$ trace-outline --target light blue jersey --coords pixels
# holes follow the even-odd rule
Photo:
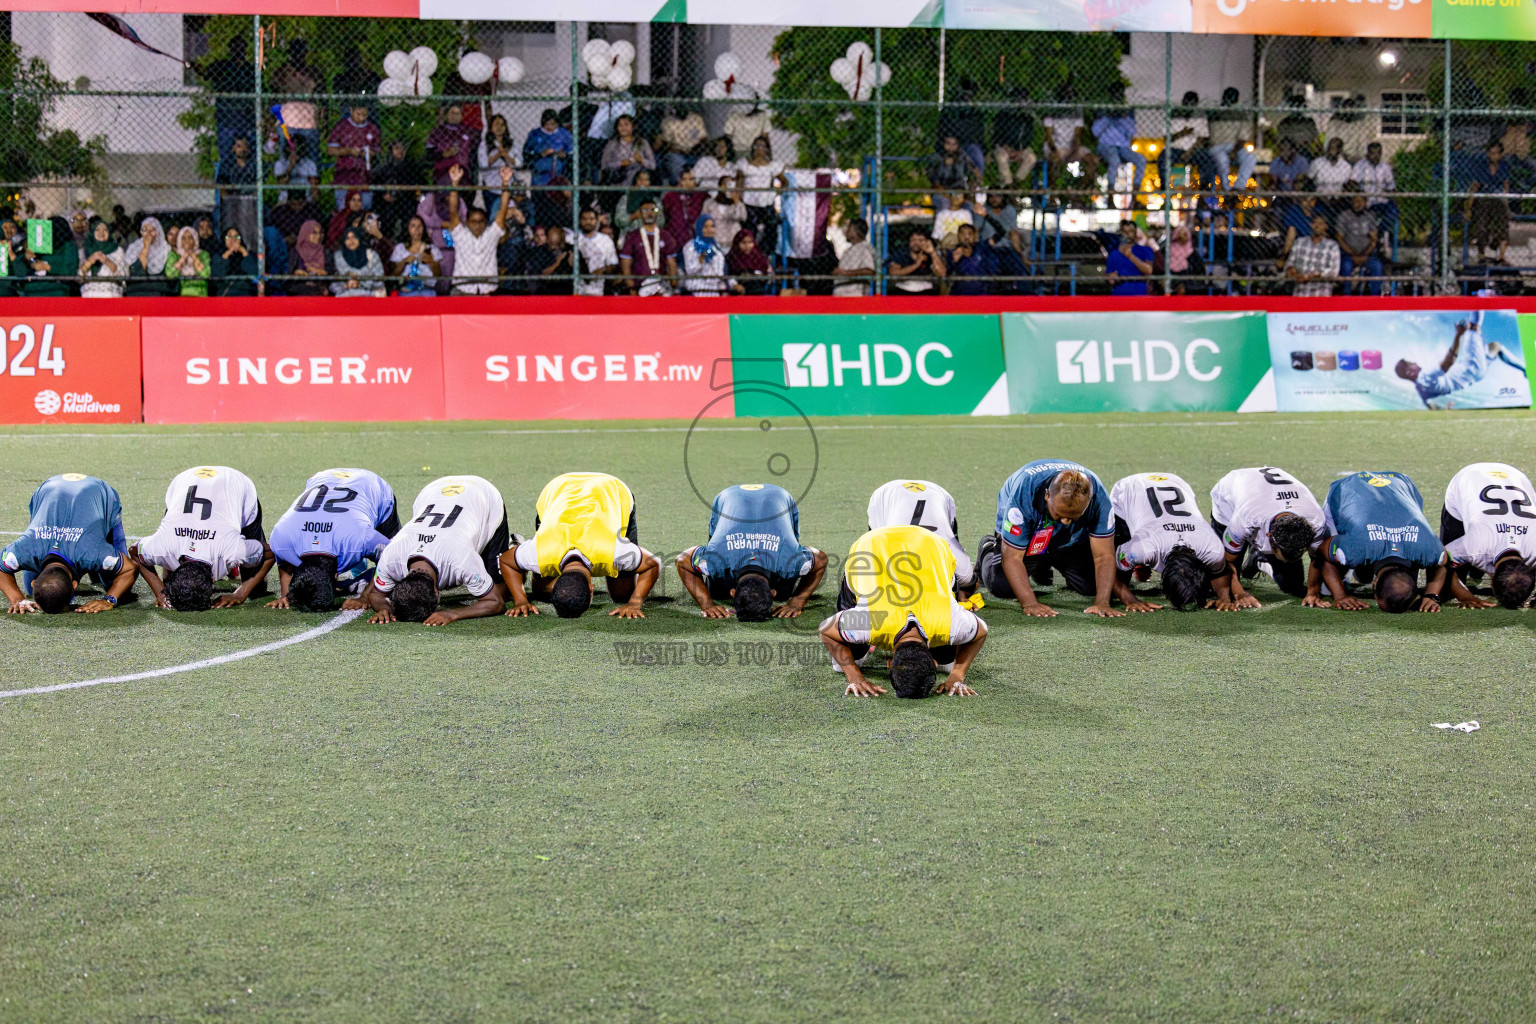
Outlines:
[[[328,469],[315,474],[306,483],[306,489],[278,521],[271,531],[270,545],[279,562],[296,567],[304,556],[321,554],[335,557],[338,577],[352,576],[368,561],[376,561],[381,550],[388,544],[395,519],[395,496],[389,484],[374,472],[361,469]]]

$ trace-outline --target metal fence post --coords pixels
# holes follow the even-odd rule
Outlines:
[[[1450,168],[1452,89],[1451,58],[1451,41],[1447,38],[1444,42],[1442,123],[1441,141],[1442,153],[1441,198],[1441,229],[1440,250],[1442,290],[1448,293],[1454,286],[1454,277],[1450,262],[1449,206],[1451,181]]]
[[[1163,147],[1161,151],[1160,178],[1162,187],[1165,236],[1162,249],[1164,257],[1163,291],[1165,296],[1171,294],[1171,262],[1169,255],[1173,232],[1170,181],[1172,170],[1172,157],[1169,149],[1171,139],[1172,33],[1165,33],[1165,90]]]
[[[260,14],[254,14],[253,19],[253,53],[254,129],[253,148],[255,152],[257,182],[255,191],[256,213],[256,240],[258,280],[255,284],[257,294],[265,294],[265,282],[267,275],[266,256],[264,236],[264,191],[265,181],[262,103],[262,80],[264,67],[264,50]]]
[[[888,242],[888,231],[886,226],[882,192],[883,184],[883,88],[881,70],[883,57],[882,48],[882,28],[875,27],[874,55],[875,139],[873,197],[872,212],[880,225],[880,248],[878,253],[874,294],[884,296],[886,287],[885,259]],[[875,222],[870,225],[870,234],[875,232]]]
[[[572,20],[570,24],[571,46],[571,72],[570,91],[572,115],[572,165],[570,177],[572,191],[571,230],[571,270],[573,294],[580,294],[580,275],[578,255],[580,203],[581,151],[581,128],[578,87],[578,68],[580,63],[579,32],[579,23]]]

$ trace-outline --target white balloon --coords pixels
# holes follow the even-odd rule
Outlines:
[[[879,66],[879,85],[883,86],[889,83],[892,73],[890,66],[882,62]]]
[[[438,67],[438,59],[436,53],[430,47],[421,46],[410,51],[409,57],[416,65],[416,69],[422,78],[430,78],[436,71]]]
[[[636,55],[635,46],[626,40],[620,40],[611,44],[610,50],[611,56],[616,66],[621,65],[632,64]]]
[[[856,41],[849,46],[846,52],[846,58],[857,66],[860,62],[860,58],[862,55],[864,67],[869,67],[873,61],[874,54],[872,49],[866,42]]]
[[[396,78],[386,78],[380,82],[377,91],[384,105],[389,106],[397,106],[401,102],[400,97],[404,96],[410,92],[410,85]]]
[[[496,71],[496,62],[486,54],[472,51],[464,54],[459,60],[458,73],[465,83],[471,85],[479,85],[489,81]]]
[[[712,79],[704,84],[702,91],[703,98],[707,100],[723,100],[728,97],[728,93],[723,82]]]
[[[627,64],[618,64],[609,70],[607,76],[607,85],[610,91],[619,92],[628,89],[632,83],[633,75],[631,67]]]
[[[432,96],[433,88],[431,80],[424,77],[416,84],[414,94],[411,91],[411,86],[407,85],[407,91],[404,98],[407,103],[417,106],[421,105],[427,97]]]
[[[719,55],[715,60],[714,67],[716,78],[723,81],[739,76],[742,70],[742,64],[740,58],[733,53],[728,51]]]
[[[497,65],[497,74],[498,80],[502,85],[515,84],[519,82],[524,78],[526,69],[522,61],[515,57],[502,57]]]
[[[600,39],[591,39],[583,46],[582,55],[584,63],[590,67],[591,63],[595,60],[600,60],[606,63],[610,61],[612,56],[610,44],[606,40]]]
[[[611,59],[606,56],[594,56],[585,61],[589,80],[594,86],[598,85],[598,80],[606,78],[612,68]]]
[[[403,82],[408,81],[411,76],[413,63],[411,57],[403,51],[394,50],[387,53],[383,60],[383,68],[386,75],[391,79],[396,79]]]
[[[853,98],[859,101],[864,101],[870,99],[873,93],[873,83],[867,79],[858,87],[857,94]]]
[[[856,72],[854,64],[846,58],[840,57],[832,62],[829,70],[831,78],[836,82],[848,86],[853,82]]]

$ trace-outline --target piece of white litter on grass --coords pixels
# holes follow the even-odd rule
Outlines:
[[[1479,722],[1474,720],[1453,724],[1448,722],[1438,723],[1432,723],[1431,727],[1444,730],[1450,730],[1452,729],[1466,733],[1478,731],[1481,727]]]

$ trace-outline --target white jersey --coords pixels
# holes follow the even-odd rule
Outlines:
[[[1221,542],[1201,513],[1194,491],[1186,481],[1174,474],[1144,473],[1126,477],[1116,482],[1111,491],[1111,505],[1116,518],[1124,521],[1130,533],[1129,539],[1117,545],[1116,562],[1123,571],[1147,565],[1161,574],[1169,554],[1178,546],[1190,548],[1214,576],[1226,570],[1226,561]]]
[[[205,466],[187,470],[175,476],[166,493],[166,513],[157,531],[139,543],[139,556],[148,564],[174,570],[186,559],[210,564],[215,580],[229,576],[232,567],[259,564],[263,556],[263,541],[243,538],[242,531],[257,520],[260,508],[256,488],[246,475],[229,467]]]
[[[462,586],[479,598],[492,590],[499,578],[481,554],[506,520],[505,504],[497,488],[484,478],[466,475],[445,477],[428,484],[414,500],[411,523],[404,524],[380,556],[374,579],[375,590],[387,594],[408,574],[411,559],[424,559],[432,564],[437,572],[439,592]],[[490,558],[497,559],[502,552],[492,552]]]
[[[945,489],[930,481],[897,479],[880,486],[871,495],[867,513],[870,530],[894,526],[917,525],[934,532],[948,543],[956,559],[955,579],[962,586],[972,581],[974,574],[972,561],[959,540],[955,499]]]
[[[1446,549],[1454,563],[1472,565],[1491,574],[1500,556],[1514,550],[1527,563],[1536,565],[1536,490],[1527,476],[1511,466],[1498,463],[1478,463],[1467,466],[1456,474],[1448,485],[1444,505],[1445,511],[1463,524],[1464,534],[1446,544]]]
[[[1273,554],[1268,528],[1271,521],[1278,514],[1288,512],[1300,516],[1314,528],[1313,550],[1317,549],[1326,533],[1323,511],[1311,491],[1291,474],[1273,467],[1257,467],[1232,470],[1219,481],[1211,491],[1212,519],[1226,528],[1221,539],[1227,551],[1237,555],[1251,542],[1261,554]]]

